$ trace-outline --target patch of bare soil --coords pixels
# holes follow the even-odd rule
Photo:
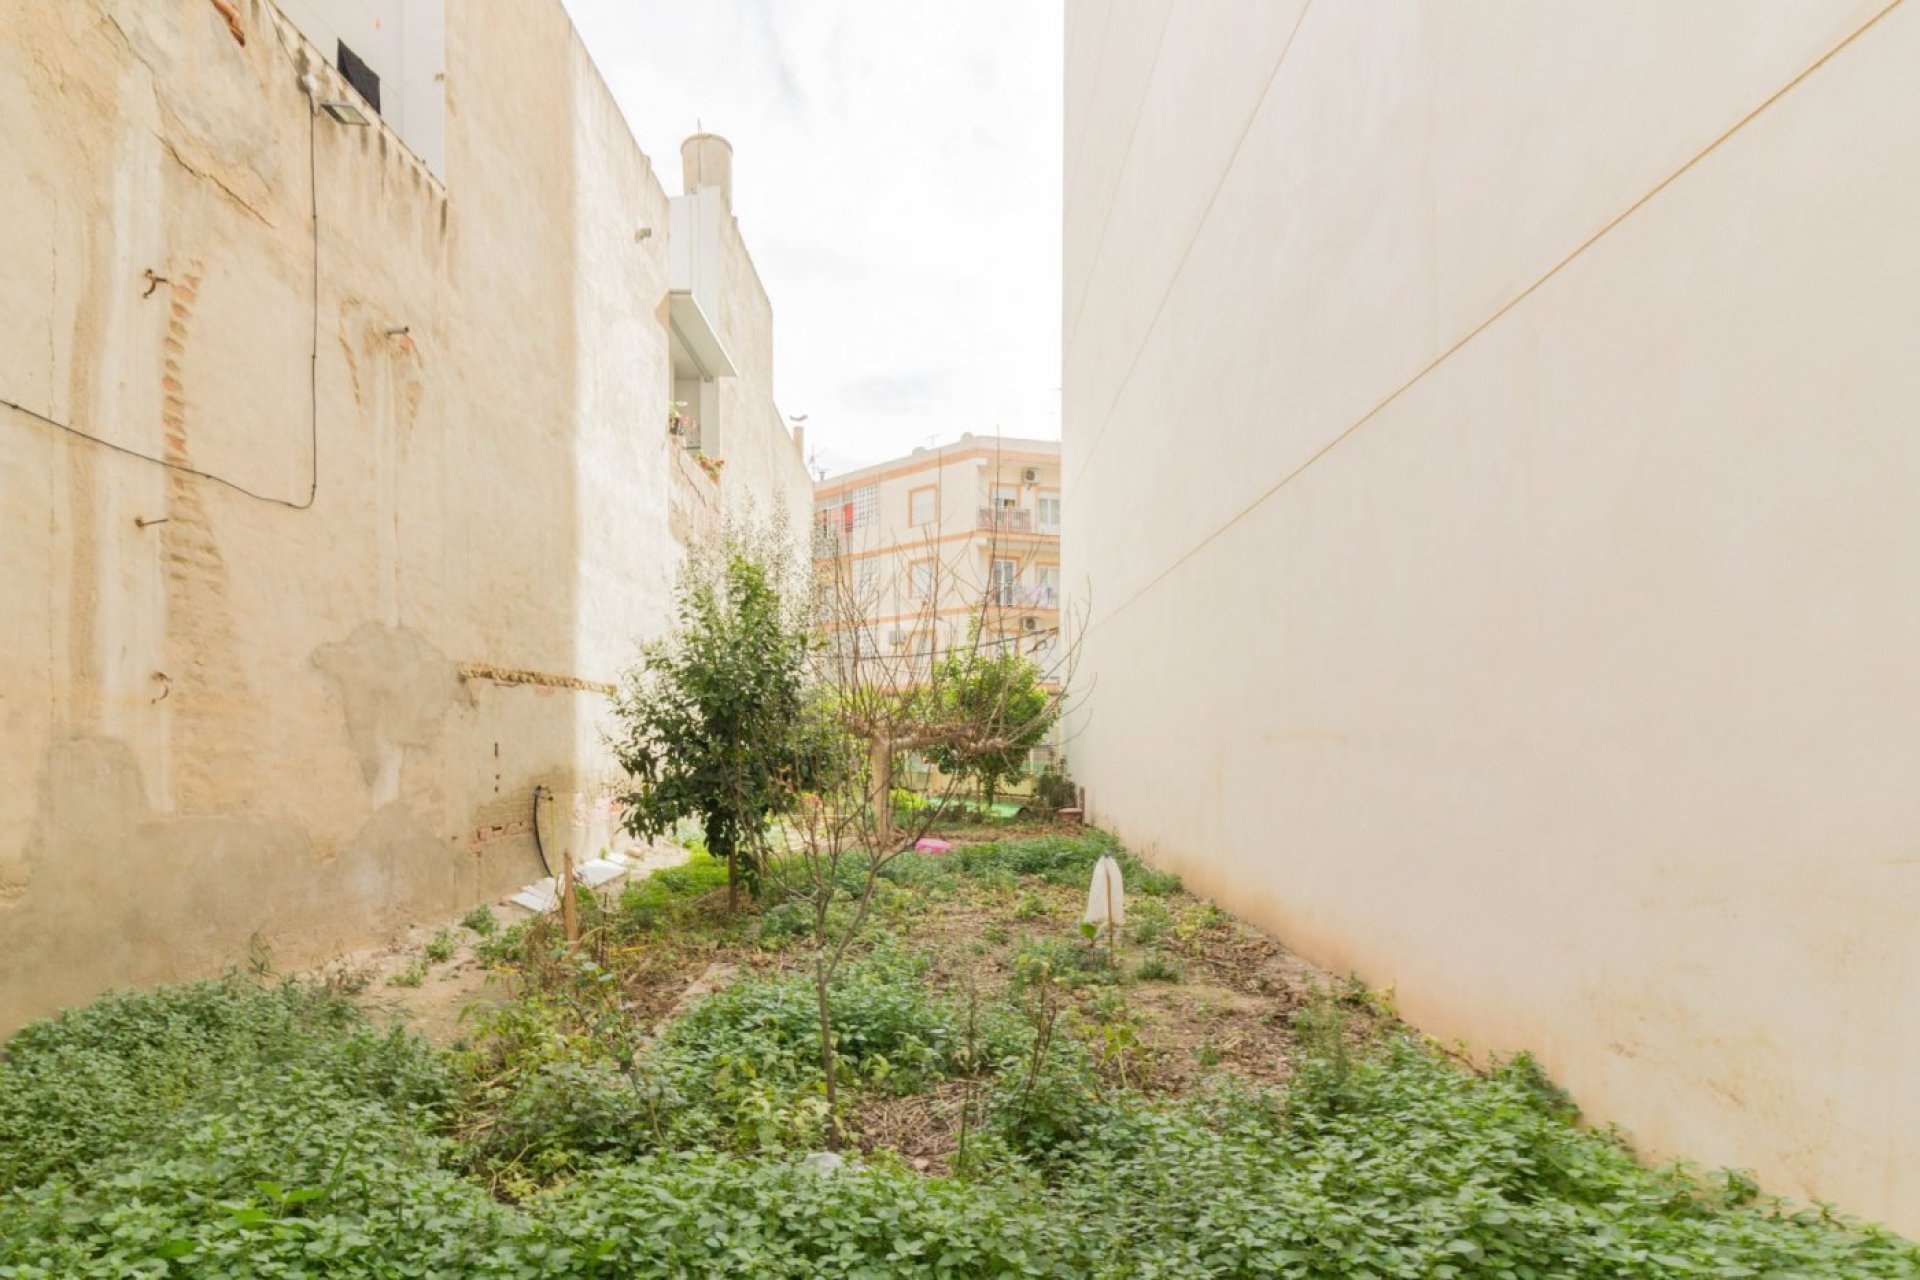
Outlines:
[[[963,1113],[971,1107],[974,1123],[978,1123],[980,1082],[949,1079],[922,1093],[865,1100],[856,1121],[856,1140],[861,1150],[868,1153],[891,1152],[917,1171],[941,1176],[951,1172],[951,1161],[958,1148]]]
[[[385,1025],[405,1025],[440,1044],[452,1044],[466,1034],[467,1009],[499,1006],[509,994],[474,954],[478,936],[456,925],[443,926],[454,948],[447,959],[435,962],[427,953],[443,927],[413,926],[381,946],[348,953],[325,965],[314,975],[318,980],[354,994],[357,1003]]]
[[[1294,1016],[1308,1003],[1349,991],[1342,1005],[1355,1042],[1371,1039],[1387,1016],[1384,1004],[1351,997],[1351,989],[1260,931],[1182,891],[1159,898],[1129,895],[1130,922],[1106,960],[1090,955],[1092,978],[1074,997],[1082,1029],[1095,1045],[1103,1072],[1112,1082],[1157,1093],[1185,1094],[1218,1072],[1267,1088],[1285,1082],[1300,1054]],[[1007,985],[1021,947],[1036,939],[1053,939],[1090,952],[1110,952],[1105,941],[1089,945],[1077,931],[1085,888],[1051,884],[1029,877],[1009,887],[965,881],[958,897],[942,900],[901,928],[904,943],[933,955],[932,984],[952,995],[973,989],[984,1004]]]
[[[306,976],[354,994],[356,1001],[382,1023],[407,1026],[440,1044],[452,1044],[468,1034],[473,1010],[501,1007],[513,997],[510,976],[489,968],[476,953],[484,938],[454,921],[411,925],[381,945],[346,953]],[[643,992],[663,988],[641,1013],[663,1018],[686,982],[682,958],[664,955],[652,959],[631,956],[621,968],[643,978],[650,974],[659,981],[639,984]],[[602,886],[601,894],[616,897],[624,883],[687,860],[685,848],[664,844],[633,852],[634,864],[627,874]],[[502,930],[532,917],[533,913],[504,899],[488,905]],[[442,959],[435,955],[451,947]]]
[[[1301,1057],[1295,1017],[1310,1004],[1336,1002],[1356,1044],[1392,1021],[1388,1005],[1312,966],[1272,938],[1186,893],[1128,895],[1129,924],[1114,944],[1088,942],[1078,927],[1087,889],[1038,878],[962,874],[951,883],[891,886],[876,898],[873,925],[931,961],[926,982],[949,997],[985,1011],[1007,990],[1023,950],[1051,947],[1070,992],[1072,1033],[1082,1037],[1107,1082],[1156,1094],[1180,1096],[1223,1074],[1264,1088],[1283,1084]],[[702,997],[750,975],[799,971],[809,964],[806,940],[761,946],[750,909],[743,926],[727,916],[724,890],[680,902],[676,924],[640,936],[590,925],[576,952],[617,975],[619,1011],[654,1036]],[[488,970],[475,953],[478,937],[451,925],[412,928],[385,946],[343,957],[323,972],[328,981],[357,990],[366,1007],[446,1044],[470,1033],[470,1010],[505,1005],[521,984],[514,974]],[[886,1152],[929,1174],[949,1173],[970,1101],[977,1109],[982,1081],[948,1080],[916,1095],[862,1097],[850,1137],[866,1153]],[[451,936],[452,955],[433,962],[427,952]],[[503,927],[526,912],[498,907]],[[557,949],[532,946],[526,955],[557,955]],[[558,921],[543,917],[536,930],[558,930]],[[536,987],[554,975],[527,974]]]

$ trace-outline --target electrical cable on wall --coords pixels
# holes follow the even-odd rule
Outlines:
[[[254,500],[295,510],[311,510],[317,496],[318,464],[317,406],[317,359],[320,316],[316,133],[317,110],[309,110],[309,173],[310,217],[312,228],[312,305],[309,402],[310,415],[310,478],[307,496],[299,501],[261,493],[220,475],[124,446],[25,406],[5,396],[0,396],[0,405],[69,434],[120,454],[215,483]]]
[[[552,801],[552,793],[545,784],[538,784],[534,789],[532,828],[537,851],[542,865],[550,878],[556,877],[548,857],[540,829],[542,805],[544,801],[550,808]]]

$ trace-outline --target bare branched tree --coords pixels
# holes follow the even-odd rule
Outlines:
[[[821,1061],[830,1112],[837,1101],[837,1059],[833,1036],[831,994],[834,978],[869,913],[877,881],[889,864],[923,838],[961,781],[961,773],[943,771],[937,795],[899,819],[893,801],[896,762],[906,753],[958,762],[1019,754],[1045,739],[1059,721],[1077,650],[1052,629],[1031,626],[1037,603],[1015,574],[990,567],[1018,559],[1001,553],[998,527],[989,527],[986,582],[969,581],[965,568],[943,557],[938,540],[926,535],[919,544],[857,554],[832,521],[816,526],[814,722],[804,795],[792,815],[785,868],[790,894],[810,904]]]

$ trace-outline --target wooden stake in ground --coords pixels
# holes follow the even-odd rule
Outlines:
[[[579,941],[579,925],[574,886],[576,881],[572,851],[568,848],[563,851],[563,866],[561,882],[559,887],[564,931],[569,949]]]
[[[1117,922],[1120,917],[1117,913],[1114,897],[1118,875],[1117,871],[1115,875],[1107,877],[1104,884],[1107,912],[1110,965],[1114,960],[1117,948]]]

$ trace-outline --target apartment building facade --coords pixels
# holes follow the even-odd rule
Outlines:
[[[977,643],[988,650],[1026,654],[1050,677],[1058,660],[1061,610],[1059,447],[1052,441],[966,435],[951,445],[915,449],[911,455],[819,481],[814,490],[813,539],[820,620],[834,639],[856,656],[903,663],[912,671],[922,671],[957,646]]]
[[[731,152],[720,138],[688,140],[685,191],[669,193],[637,145],[558,0],[182,0],[170,3],[0,1],[0,229],[0,582],[0,749],[16,784],[0,792],[0,1031],[104,989],[214,972],[262,946],[289,969],[534,880],[566,848],[586,857],[619,840],[603,729],[607,694],[642,642],[664,629],[683,548],[738,504],[805,515],[812,483],[772,397],[772,311],[731,208]]]
[[[1533,1050],[1597,1122],[1620,1123],[1647,1153],[1756,1170],[1766,1189],[1920,1229],[1920,857],[1920,593],[1920,360],[1920,7],[1877,0],[1523,5],[1068,0],[1066,51],[1064,482],[1068,584],[1090,588],[1072,760],[1095,820],[1327,967],[1393,989],[1412,1023],[1481,1051]],[[1184,430],[1204,394],[1204,448]]]

